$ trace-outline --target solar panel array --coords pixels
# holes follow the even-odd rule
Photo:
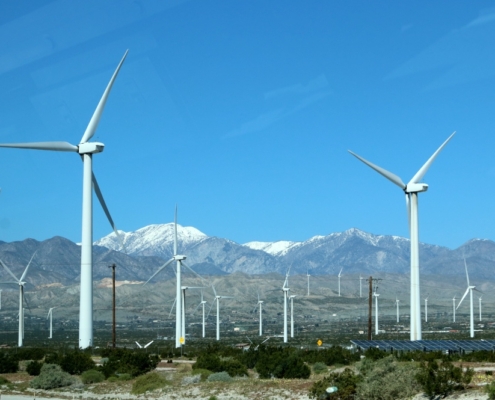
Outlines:
[[[358,348],[365,350],[369,348],[377,348],[386,351],[413,351],[417,350],[422,351],[449,351],[453,352],[464,351],[473,351],[486,350],[491,351],[495,350],[495,340],[425,340],[413,341],[391,340],[351,340],[351,343]]]

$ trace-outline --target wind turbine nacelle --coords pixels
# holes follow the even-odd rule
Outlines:
[[[413,193],[424,192],[428,190],[428,185],[424,183],[408,183],[405,190],[408,193]]]
[[[86,142],[88,143],[79,144],[78,147],[78,153],[81,154],[88,154],[101,153],[104,149],[104,145],[103,143],[95,142]]]
[[[181,261],[186,259],[186,256],[184,255],[176,255],[173,257],[175,261]]]

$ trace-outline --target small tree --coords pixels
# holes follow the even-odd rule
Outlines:
[[[60,366],[55,364],[48,364],[44,363],[42,367],[39,375],[30,382],[30,387],[37,389],[44,389],[46,390],[66,386],[70,386],[74,381],[70,374],[61,370]]]
[[[18,362],[15,358],[8,354],[3,352],[0,352],[0,373],[13,373],[17,372],[19,368],[19,364]]]
[[[332,373],[327,377],[319,381],[315,382],[310,390],[310,397],[317,399],[329,399],[352,400],[356,399],[356,387],[362,378],[360,375],[356,375],[351,369],[347,368],[341,373]],[[334,393],[330,393],[326,392],[326,389],[333,386],[337,387],[338,391]]]
[[[33,376],[37,376],[40,374],[41,368],[43,364],[37,361],[31,361],[26,367],[26,371],[29,375]]]

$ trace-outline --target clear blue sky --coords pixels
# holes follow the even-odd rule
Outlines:
[[[114,87],[94,139],[105,143],[105,152],[94,157],[94,171],[118,227],[129,232],[150,224],[171,222],[176,202],[179,206],[179,222],[236,242],[290,240],[298,241],[355,227],[372,233],[408,236],[403,192],[347,153],[348,149],[401,176],[406,183],[453,130],[458,132],[424,177],[430,191],[420,195],[420,241],[455,248],[471,238],[495,239],[494,182],[495,176],[495,9],[492,1],[251,1],[136,1],[118,0],[52,1],[1,2],[0,13],[0,143],[57,140],[78,144],[107,82],[126,49],[130,52]],[[0,149],[0,240],[45,239],[58,235],[80,242],[82,166],[77,154]],[[98,203],[94,205],[94,239],[98,239],[111,231]]]

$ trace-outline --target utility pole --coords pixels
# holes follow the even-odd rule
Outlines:
[[[115,350],[116,344],[116,299],[115,280],[116,276],[115,275],[115,270],[116,266],[117,265],[113,264],[108,268],[112,268],[112,287],[113,291],[112,292],[113,296],[112,313],[112,321],[113,319],[112,328],[112,346]]]

